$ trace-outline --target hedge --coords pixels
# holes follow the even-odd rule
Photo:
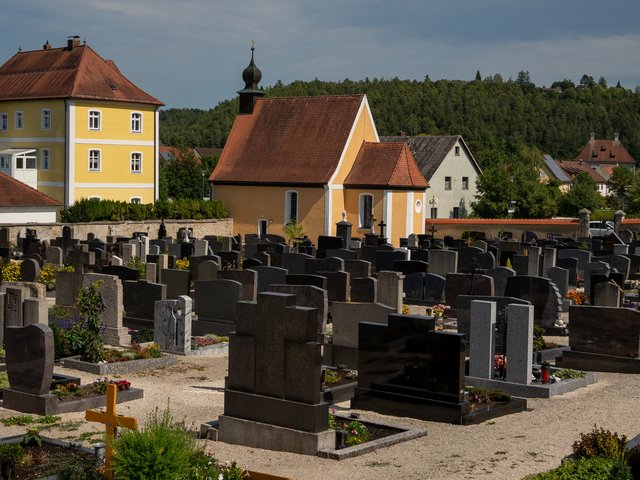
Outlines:
[[[82,199],[61,211],[60,218],[63,223],[74,223],[100,221],[137,221],[161,219],[186,219],[199,220],[227,218],[229,214],[226,207],[220,200],[201,200],[183,199],[172,202],[164,201],[157,201],[153,204],[144,204],[128,203],[123,201],[86,199]]]

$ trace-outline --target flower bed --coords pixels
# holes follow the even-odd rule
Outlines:
[[[220,336],[212,334],[208,334],[201,336],[191,336],[191,351],[186,354],[189,355],[223,356],[228,354],[229,342],[229,338],[225,336]]]
[[[127,360],[122,360],[111,363],[94,363],[82,361],[79,356],[65,358],[61,360],[62,365],[67,368],[86,372],[101,376],[108,375],[123,374],[127,374],[145,370],[150,370],[162,368],[177,363],[177,357],[170,355],[164,354],[160,357],[156,358],[146,358]]]

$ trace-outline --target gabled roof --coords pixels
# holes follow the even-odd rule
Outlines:
[[[425,178],[430,180],[443,161],[446,156],[454,146],[456,142],[460,143],[462,147],[466,152],[478,174],[482,173],[480,168],[463,139],[461,135],[447,136],[440,136],[431,135],[427,136],[389,136],[381,137],[381,142],[403,142],[407,143],[416,160],[418,167]]]
[[[297,97],[287,98],[257,98],[253,113],[237,116],[217,165],[210,178],[213,183],[306,184],[326,184],[337,169],[351,131],[364,100],[364,95],[346,95],[340,96]]]
[[[60,202],[32,188],[20,181],[0,172],[0,208],[9,207],[42,207],[47,206],[54,207],[58,207],[62,206]]]
[[[18,52],[0,67],[0,100],[21,100],[59,98],[70,98],[139,103],[155,105],[164,105],[160,101],[143,91],[123,76],[112,61],[104,59],[87,45],[79,45],[72,48],[52,48],[34,51]]]
[[[586,162],[574,161],[563,161],[558,163],[559,167],[573,180],[578,174],[582,172],[586,173],[597,183],[606,183],[606,179],[595,169],[590,167]]]
[[[404,143],[378,143],[366,142],[362,145],[350,172],[344,182],[345,187],[359,187],[386,186],[395,188],[418,189],[428,189],[428,183],[422,175],[408,146]]]
[[[575,158],[574,161],[582,160],[586,162],[595,163],[626,164],[631,164],[635,165],[636,161],[629,153],[619,140],[599,140],[595,139],[589,141]]]
[[[569,183],[572,181],[569,177],[558,164],[551,156],[547,154],[543,154],[543,162],[550,172],[555,178],[557,180],[562,183]]]

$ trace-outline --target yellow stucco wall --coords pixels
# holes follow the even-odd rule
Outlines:
[[[356,120],[351,139],[346,148],[342,163],[332,184],[339,185],[343,184],[345,179],[351,170],[355,160],[363,142],[372,142],[376,141],[376,132],[375,127],[372,122],[366,104],[362,108],[359,116]]]
[[[152,203],[154,198],[155,164],[155,110],[153,106],[112,102],[92,102],[76,101],[75,106],[74,150],[75,164],[75,200],[91,197],[127,201],[140,196],[142,203]],[[100,150],[100,171],[89,171],[89,150]],[[131,131],[131,112],[142,113],[142,132],[138,133]],[[100,111],[100,130],[89,130],[89,111]],[[140,174],[131,171],[131,153],[140,153],[142,157],[142,166]]]
[[[233,218],[234,234],[254,234],[258,232],[258,222],[261,218],[271,220],[269,227],[269,233],[285,236],[283,230],[285,214],[285,195],[287,191],[298,191],[298,221],[302,226],[306,235],[316,244],[317,237],[324,234],[324,188],[278,187],[215,185],[214,190],[214,199],[223,201],[229,210],[229,218]]]
[[[345,207],[347,213],[347,220],[352,223],[352,235],[355,237],[364,237],[365,233],[369,233],[370,229],[360,228],[359,219],[360,194],[367,194],[373,195],[373,213],[377,225],[383,217],[383,190],[363,189],[344,189]],[[376,224],[375,231],[379,233],[379,228]]]

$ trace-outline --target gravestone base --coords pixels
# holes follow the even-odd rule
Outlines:
[[[465,385],[491,390],[500,390],[504,392],[517,397],[534,398],[550,398],[554,396],[564,394],[597,382],[597,374],[590,372],[585,372],[585,376],[581,378],[568,379],[555,383],[544,384],[540,383],[522,384],[510,382],[498,379],[487,379],[469,376],[465,377]],[[557,369],[552,369],[551,374]]]
[[[462,424],[463,417],[469,414],[469,403],[455,403],[400,394],[371,389],[356,387],[354,397],[351,402],[351,409],[366,410],[388,415],[414,418],[422,420],[456,424]]]
[[[640,358],[634,358],[583,352],[572,350],[562,352],[562,356],[556,358],[556,366],[563,368],[568,368],[593,371],[621,373],[640,373]]]
[[[317,455],[319,451],[335,448],[336,434],[334,430],[327,430],[315,433],[298,430],[224,415],[219,415],[219,423],[218,440],[226,443],[235,444],[256,448],[309,455]]]
[[[55,394],[36,395],[9,389],[4,389],[3,398],[3,408],[20,412],[35,414],[43,416],[48,415],[57,415],[63,413],[77,412],[91,409],[104,407],[107,397],[103,395],[64,402],[60,402]],[[122,403],[143,398],[143,389],[132,388],[117,393],[117,403]]]
[[[106,327],[102,333],[102,337],[104,341],[107,345],[116,346],[127,346],[131,344],[131,336],[127,327]]]
[[[322,393],[323,397],[323,401],[330,404],[336,404],[351,400],[354,395],[354,390],[357,385],[357,380],[352,382],[345,383],[337,386],[324,386]]]
[[[218,321],[215,319],[208,319],[204,320],[198,319],[192,319],[191,332],[192,336],[203,336],[207,334],[214,334],[220,336],[227,336],[236,330],[236,323],[231,323]]]

